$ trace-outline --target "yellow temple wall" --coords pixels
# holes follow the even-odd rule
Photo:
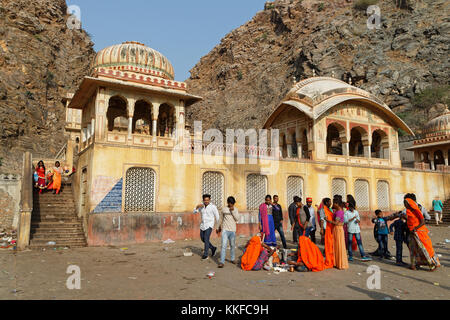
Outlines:
[[[357,179],[367,180],[369,185],[370,211],[359,212],[363,219],[362,227],[371,227],[370,219],[377,208],[377,181],[382,180],[389,182],[391,212],[402,209],[402,200],[405,193],[411,192],[416,193],[419,202],[430,209],[432,200],[438,195],[443,199],[450,198],[450,174],[412,170],[353,166],[297,160],[288,160],[272,161],[270,166],[266,164],[176,164],[172,158],[172,152],[168,150],[132,147],[123,147],[94,143],[80,155],[74,187],[79,215],[84,221],[89,245],[96,245],[136,243],[160,240],[164,238],[180,239],[191,238],[197,235],[200,219],[199,215],[192,215],[192,209],[201,202],[203,173],[210,171],[222,172],[224,179],[224,199],[231,195],[237,199],[237,207],[243,215],[238,228],[238,233],[248,235],[256,231],[257,212],[246,210],[246,176],[253,173],[267,174],[268,194],[278,194],[285,214],[285,230],[289,225],[286,210],[292,199],[287,199],[287,177],[292,176],[302,176],[304,183],[304,197],[312,197],[316,205],[325,197],[332,197],[332,178],[345,178],[347,185],[347,193],[354,194],[354,184]],[[155,213],[124,213],[125,185],[126,171],[132,167],[143,167],[152,168],[156,173]],[[82,206],[82,169],[86,169],[87,176],[85,206]],[[222,157],[212,157],[208,159],[222,160]],[[190,157],[193,163],[194,155]]]

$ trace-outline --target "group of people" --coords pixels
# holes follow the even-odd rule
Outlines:
[[[325,269],[336,268],[342,270],[349,268],[349,262],[353,261],[353,252],[359,249],[362,261],[371,261],[372,257],[365,253],[361,237],[361,218],[356,208],[356,201],[352,195],[348,195],[345,203],[341,195],[334,195],[333,200],[324,197],[319,206],[313,207],[313,198],[306,198],[306,206],[297,195],[288,209],[293,241],[297,246],[296,253],[287,254],[287,245],[283,227],[283,211],[277,195],[267,195],[264,202],[259,206],[258,223],[259,233],[250,239],[241,258],[241,266],[243,270],[261,270],[268,261],[289,265],[298,271],[321,271]],[[420,266],[428,266],[432,271],[441,265],[435,253],[425,225],[424,207],[417,204],[415,194],[406,194],[404,203],[406,209],[386,217],[381,210],[376,210],[374,220],[374,235],[379,248],[370,255],[391,259],[388,247],[388,235],[393,233],[397,246],[396,259],[397,265],[405,265],[402,259],[403,246],[405,242],[410,250],[411,262],[410,268],[414,270]],[[213,257],[218,249],[211,244],[210,237],[217,221],[216,233],[221,235],[221,253],[218,268],[224,267],[228,242],[230,245],[231,263],[237,264],[235,248],[237,223],[241,218],[236,205],[236,199],[232,197],[227,198],[227,206],[220,211],[211,202],[211,195],[205,194],[201,203],[194,210],[194,214],[201,213],[200,238],[204,242],[203,261],[209,258],[209,249]],[[280,258],[277,244],[276,231],[278,232],[284,249]],[[324,245],[324,254],[316,245],[316,232],[320,229],[320,243]],[[395,221],[389,226],[388,221]]]
[[[63,170],[59,161],[56,161],[53,168],[47,172],[44,162],[41,159],[38,163],[35,169],[34,175],[34,179],[35,187],[39,190],[39,194],[42,194],[43,190],[53,190],[53,194],[59,194],[61,189],[61,185]]]

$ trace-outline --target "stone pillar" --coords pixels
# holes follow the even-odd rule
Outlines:
[[[348,156],[350,155],[349,148],[349,142],[346,142],[342,143],[343,154],[344,156]]]
[[[159,111],[160,103],[153,102],[152,111],[152,117],[153,115],[152,122],[152,130],[153,142],[156,142],[157,140],[157,135],[158,129],[157,127],[158,123],[157,123],[159,115]]]
[[[129,117],[128,120],[128,140],[132,140],[132,129],[133,117]]]
[[[431,169],[431,170],[435,171],[436,169],[435,165],[435,161],[433,160],[430,161]]]
[[[373,157],[372,156],[371,143],[367,141],[363,141],[364,151],[364,157],[369,159]]]
[[[18,229],[18,233],[17,250],[24,250],[29,245],[30,237],[31,222],[31,218],[33,207],[33,182],[32,177],[33,173],[32,166],[32,156],[30,152],[26,152],[23,157],[22,180],[21,196],[20,205],[20,211]]]
[[[303,150],[302,141],[297,141],[297,148],[298,158],[301,159],[303,158]]]
[[[445,166],[449,166],[449,160],[448,155],[446,158],[444,155]]]

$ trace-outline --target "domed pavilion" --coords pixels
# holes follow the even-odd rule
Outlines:
[[[449,171],[450,143],[450,112],[447,107],[444,113],[438,116],[427,123],[424,129],[425,137],[414,141],[414,145],[406,150],[414,151],[415,157],[415,165],[416,169],[429,170]]]

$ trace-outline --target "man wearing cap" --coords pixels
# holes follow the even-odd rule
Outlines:
[[[305,235],[310,237],[311,240],[315,245],[316,241],[315,235],[316,231],[316,219],[314,207],[312,205],[313,199],[309,197],[308,199],[307,197],[307,204],[304,210],[308,210],[310,215],[309,225],[306,231]]]

